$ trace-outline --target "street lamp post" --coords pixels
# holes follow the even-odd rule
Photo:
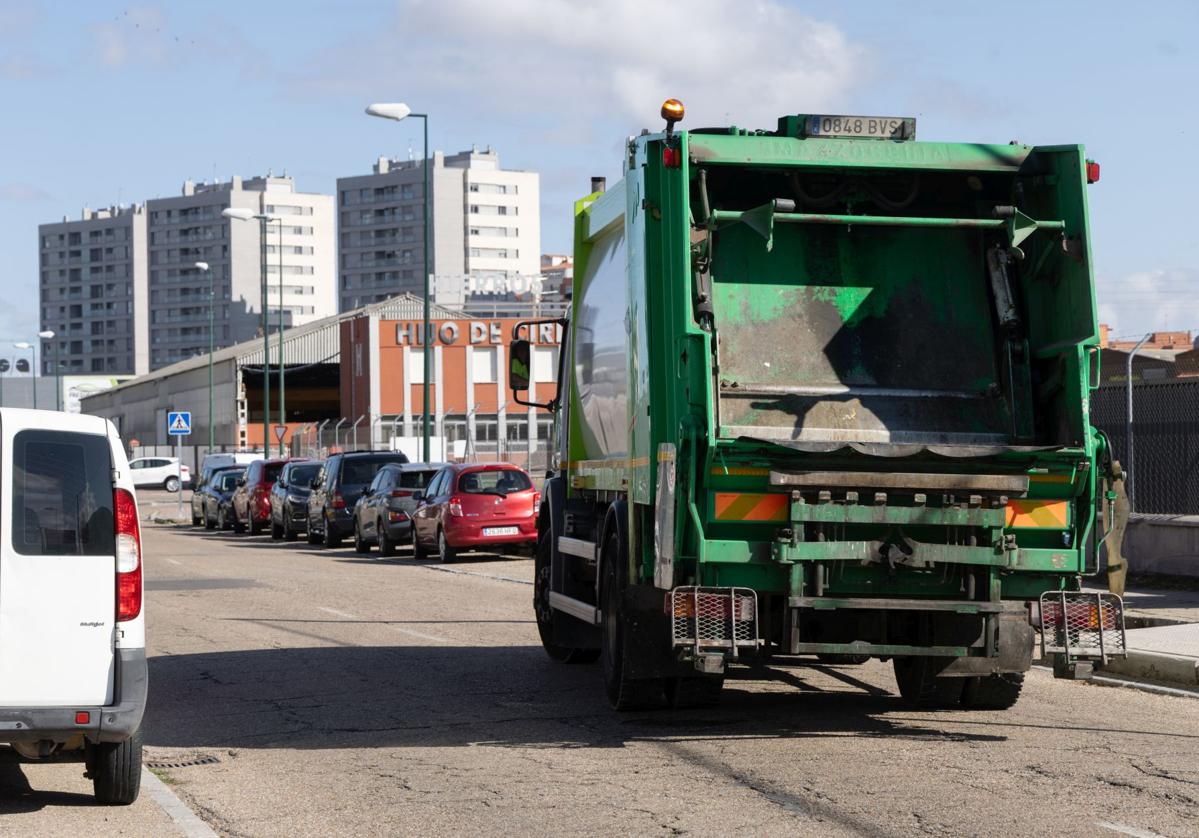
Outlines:
[[[222,211],[222,216],[242,221],[258,220],[260,225],[261,260],[261,293],[263,344],[264,353],[263,364],[263,442],[264,456],[269,456],[271,427],[270,422],[269,320],[268,311],[267,254],[267,224],[281,219],[265,213],[255,213],[248,209],[236,208],[227,208]],[[283,373],[282,339],[280,345],[280,377],[282,381]],[[282,282],[282,272],[279,280]]]
[[[29,350],[31,353],[31,367],[33,390],[33,409],[37,410],[37,382],[36,353],[34,344],[26,341],[22,341],[13,343],[14,348],[21,350]]]
[[[284,353],[284,318],[283,295],[283,227],[282,218],[276,217],[270,220],[277,221],[278,233],[279,312],[279,424],[286,427],[285,380]],[[285,456],[284,445],[284,434],[278,439],[280,457]]]
[[[62,411],[61,372],[58,363],[58,355],[57,344],[53,344],[52,363],[54,365],[56,389],[55,404],[57,410]],[[50,340],[55,338],[56,334],[53,330],[45,330],[38,333],[38,337],[44,340]],[[44,362],[44,347],[42,361]],[[36,376],[35,378],[35,392],[36,390]]]
[[[431,462],[430,441],[430,399],[429,395],[431,374],[430,319],[430,189],[428,134],[428,114],[413,113],[407,105],[402,103],[375,103],[366,108],[367,115],[399,121],[409,117],[422,119],[423,125],[423,155],[422,160],[423,176],[423,262],[423,318],[421,339],[423,360],[422,404],[423,420],[422,435],[423,461]]]
[[[208,297],[209,301],[208,322],[208,336],[209,340],[208,355],[208,415],[207,419],[208,431],[208,452],[212,453],[215,446],[214,411],[213,368],[214,340],[214,287],[213,276],[209,263],[202,261],[194,262],[194,267],[207,275],[208,279]]]

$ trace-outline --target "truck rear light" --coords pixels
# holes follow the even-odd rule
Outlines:
[[[1085,165],[1087,184],[1097,183],[1100,179],[1100,165],[1098,162],[1091,160],[1086,160]]]
[[[681,152],[679,148],[664,145],[662,155],[662,160],[664,168],[681,168]]]
[[[341,509],[346,507],[346,503],[343,496],[340,492],[333,492],[330,506],[335,509]]]
[[[448,502],[448,513],[452,516],[462,516],[461,498],[457,496],[452,496]]]
[[[114,492],[114,502],[116,546],[116,585],[117,589],[116,622],[132,620],[140,615],[142,604],[142,571],[140,531],[135,500],[128,490],[117,488]]]
[[[90,711],[77,711],[75,715],[75,724],[80,725],[85,725],[90,723]]]

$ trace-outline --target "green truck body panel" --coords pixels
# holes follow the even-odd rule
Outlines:
[[[1071,585],[1094,564],[1098,461],[1104,442],[1090,426],[1087,407],[1098,343],[1082,147],[967,144],[807,138],[729,129],[727,133],[658,133],[629,140],[622,183],[576,203],[574,299],[565,365],[562,470],[574,503],[626,501],[631,581],[655,583],[655,519],[673,526],[670,585],[748,586],[763,595],[810,596],[818,582],[821,596],[961,599],[968,575],[979,599],[1026,599]],[[1026,478],[1027,490],[1016,492],[955,489],[976,479]],[[780,484],[778,473],[853,475],[826,486]],[[894,484],[898,472],[928,476],[932,488]],[[673,492],[659,493],[659,478],[666,463],[676,470]],[[677,149],[678,167],[663,163],[665,146]],[[798,124],[793,116],[779,121],[783,134]]]

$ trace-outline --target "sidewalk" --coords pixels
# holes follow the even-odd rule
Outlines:
[[[1140,588],[1128,590],[1124,598],[1127,629],[1127,658],[1111,660],[1101,672],[1142,680],[1152,681],[1180,687],[1199,688],[1199,591]],[[1088,590],[1102,590],[1097,587],[1088,586]]]

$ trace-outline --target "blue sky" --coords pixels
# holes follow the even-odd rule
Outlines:
[[[617,178],[622,138],[646,125],[657,129],[660,100],[676,95],[688,105],[687,125],[735,124],[768,128],[781,113],[816,112],[916,115],[921,139],[1085,144],[1104,172],[1089,194],[1102,318],[1123,335],[1164,328],[1199,330],[1199,238],[1192,227],[1190,202],[1199,183],[1191,145],[1199,138],[1199,117],[1192,103],[1199,80],[1199,59],[1194,48],[1199,3],[1009,2],[1002,5],[954,2],[650,2],[639,0],[582,3],[547,0],[400,2],[208,2],[202,3],[0,2],[0,250],[10,305],[0,312],[0,337],[27,337],[37,328],[37,225],[91,207],[177,194],[183,180],[287,170],[305,191],[332,191],[336,176],[364,173],[378,154],[420,153],[419,125],[371,120],[361,113],[367,102],[402,100],[431,114],[431,144],[450,153],[475,144],[496,147],[505,166],[542,172],[543,251],[569,251],[569,207],[594,173]]]

